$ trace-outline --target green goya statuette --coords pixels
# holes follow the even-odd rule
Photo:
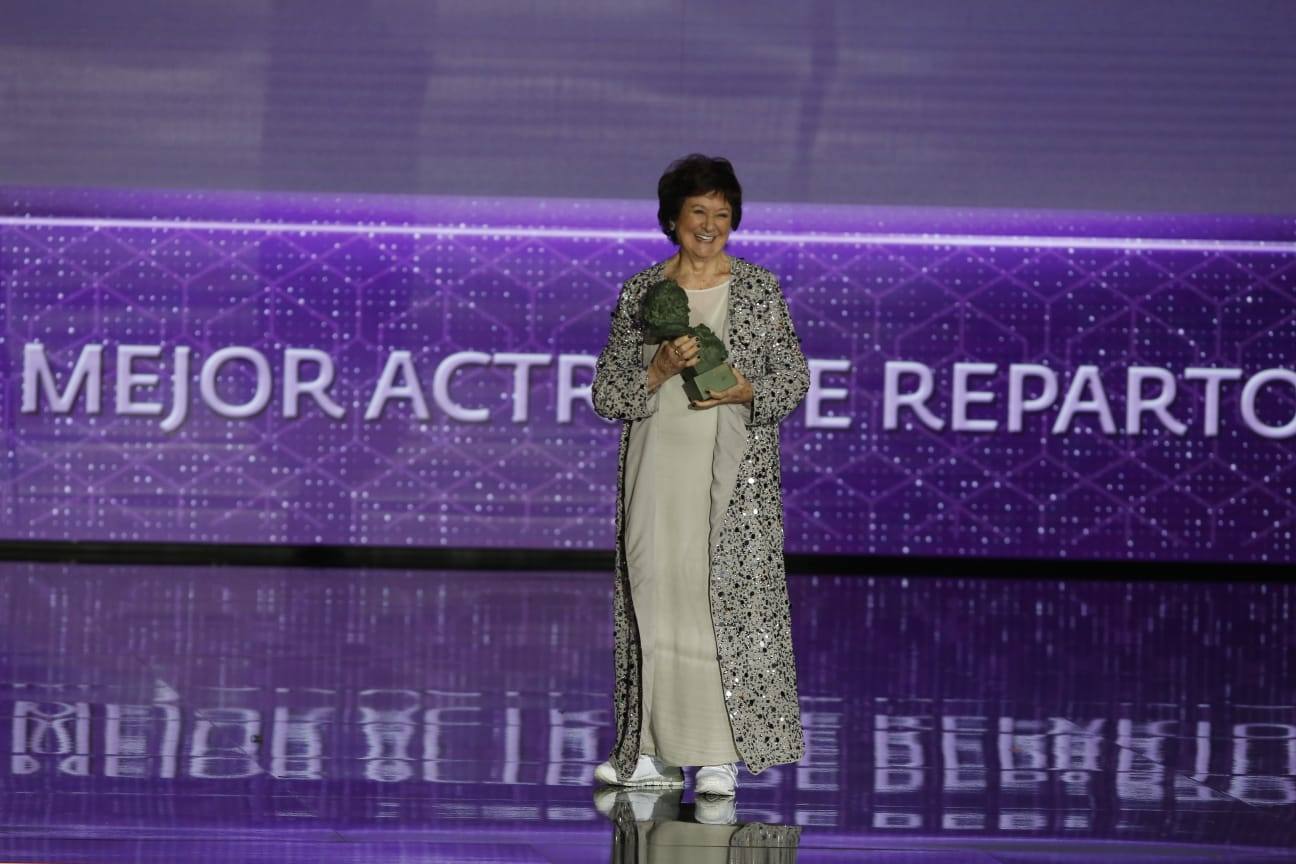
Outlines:
[[[672,340],[683,335],[693,335],[699,343],[699,361],[696,366],[686,368],[680,373],[685,391],[690,401],[699,401],[709,397],[706,391],[719,391],[734,386],[737,382],[732,370],[725,362],[729,353],[721,340],[707,325],[688,326],[689,308],[687,294],[674,280],[664,279],[648,289],[642,301],[641,316],[645,341],[652,344]]]

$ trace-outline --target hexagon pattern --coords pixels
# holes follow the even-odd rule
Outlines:
[[[4,455],[0,493],[0,536],[11,539],[605,549],[611,546],[617,426],[596,418],[584,397],[620,280],[672,252],[652,226],[652,202],[500,201],[8,190],[0,235]],[[1239,413],[1241,382],[1223,384],[1217,436],[1204,435],[1203,387],[1181,375],[1188,366],[1291,370],[1296,364],[1296,262],[1291,220],[1224,222],[1047,214],[889,213],[875,208],[748,204],[748,220],[730,250],[779,274],[806,353],[814,360],[849,360],[850,372],[822,372],[820,415],[850,418],[847,429],[815,426],[804,403],[782,428],[789,552],[1293,562],[1296,456],[1290,435],[1268,439],[1249,428]],[[1063,435],[1050,431],[1062,397],[1015,432],[1005,431],[1008,363],[1047,365],[1065,391],[1077,366],[1097,366],[1118,431],[1105,434],[1093,414],[1080,414]],[[87,413],[84,393],[71,414],[21,413],[23,346],[42,343],[61,387],[85,345],[104,344],[101,412]],[[253,347],[270,362],[272,391],[267,408],[244,420],[220,417],[198,399],[200,366],[228,345]],[[175,432],[163,431],[160,418],[118,412],[115,352],[120,344],[164,346],[161,360],[136,361],[135,370],[161,376],[134,389],[134,398],[172,408],[176,345],[192,349],[188,416]],[[1126,369],[1139,365],[1165,367],[1179,386],[1171,411],[1189,430],[1178,436],[1145,414],[1140,434],[1124,433]],[[323,350],[336,368],[329,394],[346,413],[335,420],[308,396],[296,418],[284,417],[284,352],[288,347]],[[453,419],[434,396],[437,365],[457,352],[542,354],[527,376],[528,417],[517,423],[513,365],[464,365],[447,380],[456,404],[486,412],[485,421]],[[930,409],[946,423],[937,431],[903,410],[897,429],[883,429],[885,367],[894,360],[919,361],[934,372]],[[953,364],[970,361],[998,363],[997,374],[973,379],[994,401],[969,406],[968,416],[999,422],[993,433],[950,429]],[[407,351],[430,415],[419,419],[412,399],[391,400],[376,420],[363,419],[376,383],[392,351]],[[1254,404],[1258,420],[1279,429],[1296,414],[1296,389],[1279,380],[1262,387]],[[232,405],[247,402],[257,390],[253,364],[235,359],[215,379],[216,396]],[[307,380],[321,370],[312,360],[301,367]],[[1178,238],[1161,244],[1120,238]]]

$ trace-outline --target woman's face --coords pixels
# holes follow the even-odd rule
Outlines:
[[[702,195],[692,196],[685,198],[676,222],[676,236],[682,249],[693,258],[706,259],[719,255],[726,245],[731,228],[732,210],[720,191],[713,191]]]

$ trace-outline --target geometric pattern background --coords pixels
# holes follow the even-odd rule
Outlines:
[[[559,422],[559,354],[574,357],[574,385],[589,384],[588,360],[602,347],[619,282],[673,251],[654,226],[655,202],[361,197],[8,189],[0,225],[0,424],[5,436],[0,479],[0,539],[91,540],[604,549],[611,548],[617,430],[577,398],[570,422]],[[1296,453],[1292,437],[1267,439],[1246,428],[1238,413],[1238,384],[1225,385],[1217,437],[1203,435],[1201,385],[1181,380],[1172,412],[1190,427],[1181,437],[1147,421],[1141,435],[1107,434],[1085,414],[1064,434],[1051,434],[1052,413],[1029,415],[1023,432],[1003,431],[1003,374],[987,381],[1000,400],[969,413],[1001,420],[996,433],[955,432],[948,428],[950,369],[958,361],[1047,364],[1065,385],[1077,365],[1097,364],[1122,430],[1126,367],[1236,366],[1248,377],[1263,369],[1296,367],[1296,221],[1285,219],[887,209],[750,203],[729,250],[778,274],[807,357],[851,362],[851,371],[824,379],[848,393],[824,410],[851,419],[848,429],[809,428],[803,404],[781,427],[789,552],[1052,558],[1296,562]],[[137,394],[170,404],[173,349],[192,348],[190,417],[171,433],[154,417],[120,416],[114,410],[113,352],[118,344],[164,345],[159,388]],[[61,386],[84,344],[105,344],[102,412],[21,414],[23,345],[42,342]],[[267,409],[247,419],[223,419],[197,401],[197,368],[214,350],[233,345],[257,347],[273,366],[274,395]],[[486,422],[452,420],[430,397],[437,364],[455,351],[538,353],[551,361],[531,371],[528,419],[514,423],[513,368],[466,366],[451,381],[456,402],[489,410]],[[921,361],[936,372],[932,409],[948,421],[939,432],[905,418],[897,429],[882,429],[883,369],[889,360]],[[308,400],[299,418],[281,416],[282,354],[287,347],[322,349],[337,366],[331,394],[347,413],[333,420]],[[391,350],[410,350],[432,413],[421,421],[400,401],[367,423],[364,408]],[[1256,413],[1273,427],[1296,415],[1296,389],[1277,382],[1261,391]],[[230,364],[216,384],[224,399],[243,402],[255,384],[246,364]]]

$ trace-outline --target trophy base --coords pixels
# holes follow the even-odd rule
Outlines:
[[[696,367],[687,368],[681,372],[684,390],[690,401],[700,401],[710,398],[705,392],[709,390],[721,391],[734,386],[738,382],[729,364],[722,363],[702,372],[698,372]]]

